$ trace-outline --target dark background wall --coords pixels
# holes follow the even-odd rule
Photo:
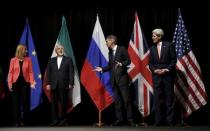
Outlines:
[[[6,79],[8,71],[9,62],[12,56],[14,57],[16,47],[20,39],[25,23],[26,16],[28,17],[37,53],[42,74],[43,75],[48,61],[53,50],[61,25],[61,17],[65,15],[72,45],[75,55],[79,73],[80,73],[84,62],[91,38],[96,19],[96,14],[98,13],[100,22],[105,36],[112,34],[116,34],[119,40],[119,44],[127,47],[133,28],[135,11],[137,11],[141,27],[150,47],[152,44],[151,37],[151,33],[154,28],[161,28],[165,31],[165,35],[164,39],[171,42],[173,37],[177,20],[177,7],[180,7],[188,34],[192,44],[194,53],[200,65],[203,76],[204,83],[206,87],[207,94],[209,95],[210,80],[208,75],[210,70],[210,52],[208,46],[208,38],[204,30],[208,31],[207,13],[206,8],[196,8],[196,6],[190,6],[191,0],[185,1],[174,1],[168,2],[169,7],[161,5],[164,3],[153,2],[145,4],[144,2],[120,2],[113,4],[112,1],[91,3],[87,4],[83,3],[72,4],[68,2],[64,3],[49,2],[46,4],[31,2],[26,3],[28,4],[6,4],[6,8],[0,10],[0,30],[1,34],[0,37],[1,41],[0,50],[0,64],[3,70],[4,76],[4,85],[6,86]],[[69,124],[74,125],[90,125],[98,121],[98,111],[82,85],[81,84],[82,98],[82,103],[77,106],[69,115]],[[43,94],[43,104],[30,113],[30,125],[36,126],[49,124],[50,120],[50,106],[45,96]],[[208,103],[207,105],[192,114],[186,121],[187,122],[192,125],[210,125],[210,108]],[[11,112],[11,96],[7,89],[7,97],[0,101],[0,126],[10,126],[12,117]],[[102,112],[103,121],[109,124],[114,120],[113,104]],[[139,112],[136,110],[136,122],[139,122],[141,118]],[[146,120],[151,124],[153,120],[153,114]]]

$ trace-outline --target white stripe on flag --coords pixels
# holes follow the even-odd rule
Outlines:
[[[199,105],[197,104],[192,96],[192,95],[189,91],[180,77],[178,76],[177,84],[178,84],[180,88],[179,89],[183,91],[184,94],[182,95],[186,95],[185,96],[189,101],[194,108],[194,109],[198,109],[199,107]]]
[[[94,30],[92,37],[95,41],[97,45],[100,50],[100,51],[108,62],[109,58],[108,57],[109,51],[106,45],[106,41],[101,27],[98,16],[97,17],[97,18]]]
[[[189,86],[193,91],[198,99],[202,101],[205,99],[203,98],[195,85],[194,81],[193,83],[191,76],[190,78],[189,76],[186,71],[186,70],[180,62],[178,60],[177,65],[177,66],[179,69],[180,70],[183,72],[189,85]]]
[[[175,86],[175,90],[174,90],[177,98],[178,98],[180,102],[184,108],[188,115],[189,115],[193,112],[192,111],[188,104],[185,100],[181,94],[178,90],[178,88],[179,87]]]

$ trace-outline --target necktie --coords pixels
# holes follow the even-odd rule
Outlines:
[[[115,61],[114,57],[115,53],[114,55],[114,50],[112,50],[111,54],[112,52],[112,66],[115,67]]]
[[[158,55],[160,59],[161,53],[161,49],[160,45],[157,45]]]

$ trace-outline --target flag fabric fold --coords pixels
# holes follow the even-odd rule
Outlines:
[[[135,99],[137,106],[138,104],[138,109],[144,118],[150,114],[152,105],[153,88],[152,83],[152,74],[149,69],[148,66],[149,60],[149,56],[150,52],[145,38],[144,37],[139,21],[137,13],[135,13],[135,21],[134,25],[133,32],[130,39],[128,49],[128,53],[131,59],[131,64],[129,69],[128,72],[129,75],[132,80],[133,84],[135,88],[136,94],[136,99]]]
[[[70,39],[65,17],[63,15],[62,20],[62,25],[56,42],[52,53],[51,58],[56,57],[56,55],[55,48],[58,43],[64,47],[64,55],[71,58],[73,62],[74,68],[74,87],[72,91],[70,89],[69,95],[68,108],[67,112],[70,112],[77,104],[81,103],[81,95],[80,84],[78,70],[77,68],[75,59],[73,50],[72,48]],[[50,91],[46,90],[46,73],[48,72],[45,72],[44,81],[43,85],[44,91],[46,95],[47,96],[49,101],[51,102],[51,96]]]
[[[185,117],[189,116],[191,113],[197,110],[206,104],[207,104],[207,95],[206,93],[204,84],[202,80],[201,70],[200,67],[192,50],[192,46],[188,37],[186,27],[185,29],[184,21],[182,17],[180,9],[178,9],[178,18],[173,38],[173,42],[176,46],[177,62],[176,66],[177,70],[177,78],[175,82],[175,94],[177,98],[183,107],[184,110],[183,113]]]
[[[26,45],[26,46],[28,50],[28,54],[31,59],[32,59],[32,63],[34,75],[35,83],[35,89],[31,89],[30,102],[30,110],[32,110],[36,108],[36,107],[42,103],[41,92],[42,94],[42,82],[40,69],[38,60],[37,55],[34,44],[30,28],[28,20],[26,20],[26,22],[21,38],[19,43],[22,44]]]
[[[110,105],[113,101],[113,93],[110,78],[110,72],[105,72],[101,73],[93,71],[96,67],[103,67],[108,65],[108,48],[106,47],[106,43],[105,39],[99,20],[98,15],[97,18],[93,32],[93,33],[89,48],[84,64],[82,69],[80,79],[81,77],[81,82],[92,99],[98,110],[101,111]]]

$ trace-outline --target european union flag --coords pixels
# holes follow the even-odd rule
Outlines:
[[[26,22],[22,36],[20,40],[20,43],[26,45],[26,46],[28,50],[29,56],[32,60],[33,69],[35,82],[35,89],[31,89],[30,102],[30,110],[32,110],[38,106],[42,102],[41,100],[42,84],[41,76],[38,60],[32,36],[30,29],[29,23],[27,19]]]

